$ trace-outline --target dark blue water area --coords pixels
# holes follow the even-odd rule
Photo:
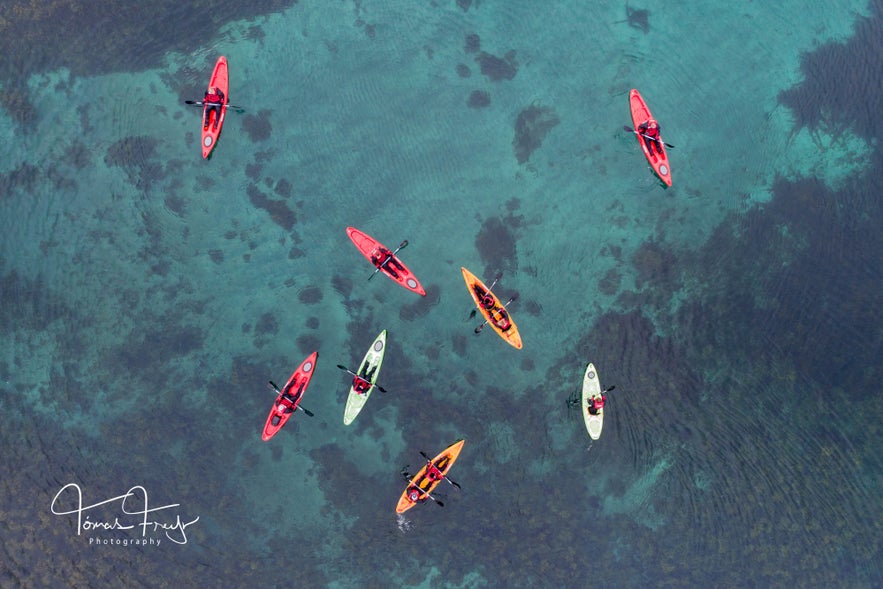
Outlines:
[[[774,7],[701,2],[686,8],[617,4],[446,1],[356,2],[71,3],[64,8],[12,1],[0,6],[0,136],[0,441],[2,447],[0,587],[150,587],[883,587],[883,460],[880,456],[883,250],[883,156],[877,110],[883,90],[883,2],[779,3]],[[406,484],[399,473],[462,437],[467,442],[450,475],[462,488],[442,482],[428,502],[396,517],[394,506]],[[628,126],[627,92],[639,86],[671,143],[672,188],[655,180]],[[211,160],[199,155],[199,99],[219,53],[230,62],[232,110]],[[497,283],[525,342],[516,351],[473,317],[460,266]],[[341,423],[350,378],[336,364],[354,368],[381,329],[390,330],[380,384],[352,426]],[[379,276],[346,238],[345,227],[355,225],[399,252],[427,289],[424,299]],[[303,407],[270,442],[259,438],[275,395],[267,381],[281,384],[314,349],[320,354]],[[565,402],[579,389],[587,361],[611,390],[600,440],[589,440],[579,411]]]

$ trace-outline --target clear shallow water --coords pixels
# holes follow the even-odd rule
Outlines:
[[[648,34],[624,22],[626,7],[534,9],[534,5],[363,3],[295,7],[220,25],[205,44],[182,47],[177,31],[200,19],[190,13],[148,23],[138,45],[61,56],[26,51],[1,85],[2,361],[5,522],[14,540],[4,545],[4,583],[37,586],[66,579],[75,585],[156,585],[160,573],[191,583],[254,586],[585,586],[586,575],[601,586],[877,586],[880,580],[880,459],[875,435],[880,419],[880,130],[865,106],[880,93],[880,3],[842,2],[808,11],[800,2],[732,9],[709,1],[682,11],[650,6]],[[155,505],[180,503],[189,542],[139,548],[89,545],[89,537],[132,538],[132,531],[77,533],[72,517],[50,514],[53,496],[70,481],[82,486],[86,502],[110,498],[143,484]],[[393,506],[403,486],[397,471],[463,436],[468,442],[453,474],[464,491],[440,490],[446,508],[425,505],[396,520]],[[521,294],[512,311],[526,342],[519,353],[487,331],[475,338],[459,266],[487,276],[504,269],[500,295]],[[230,116],[212,160],[198,158],[198,111],[182,102],[198,98],[219,52],[230,60],[231,101],[248,112]],[[314,348],[321,356],[304,403],[317,417],[298,416],[268,445],[258,436],[273,396],[264,382],[282,380]],[[674,187],[663,191],[628,133],[627,90],[640,88],[670,141]],[[391,333],[382,386],[352,428],[341,425],[347,378],[333,364],[355,365],[383,327]],[[428,289],[426,301],[377,277],[345,237],[346,225],[358,226],[391,246],[409,239],[402,256]],[[579,385],[585,361],[595,362],[604,385],[615,384],[603,436],[590,447],[580,419],[563,402]],[[533,104],[557,122],[521,164],[513,145],[518,115]],[[466,105],[473,91],[487,92],[488,107]]]

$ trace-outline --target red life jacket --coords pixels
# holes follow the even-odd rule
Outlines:
[[[223,104],[223,98],[218,94],[211,94],[206,92],[204,101],[207,103],[219,104]]]

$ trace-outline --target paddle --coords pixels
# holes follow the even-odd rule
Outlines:
[[[353,376],[362,379],[362,377],[348,369],[347,367],[338,364],[337,366],[338,368],[347,372]],[[387,393],[388,391],[379,385],[375,384],[368,383],[372,386],[376,388],[382,393]],[[369,389],[370,391],[370,386]]]
[[[391,260],[392,260],[396,253],[408,245],[410,243],[406,240],[404,240],[395,251],[393,251],[391,255],[379,266],[375,270],[373,274],[369,277],[369,281]]]
[[[581,392],[575,392],[574,394],[575,398],[568,398],[567,403],[568,407],[574,407],[580,403],[581,399]],[[603,395],[613,390],[616,388],[614,384],[600,392]]]
[[[310,417],[314,417],[314,414],[310,411],[302,407],[298,404],[295,408],[302,411]],[[277,386],[273,381],[268,381],[269,385],[279,394],[281,394],[281,392]]]
[[[442,475],[443,479],[451,484],[458,489],[461,489],[461,486],[457,483],[450,479],[446,475]],[[429,456],[424,452],[420,450],[420,455],[427,460],[428,465],[432,463],[432,462]]]
[[[500,271],[496,275],[490,287],[487,288],[487,291],[490,291],[500,278],[501,278],[504,272]],[[466,321],[469,321],[474,318],[477,312],[477,309],[472,309]]]
[[[224,108],[233,109],[240,113],[245,111],[244,107],[240,107],[235,105],[226,104],[221,106]],[[185,104],[199,106],[203,106],[205,105],[204,101],[185,100]]]
[[[654,138],[647,135],[627,126],[622,127],[625,131],[634,133],[649,139],[654,140]],[[676,147],[673,145],[665,142],[661,142],[669,149],[673,149]]]
[[[483,330],[484,326],[489,323],[489,319],[486,319],[484,323],[477,327],[474,332],[477,336]],[[507,301],[503,306],[504,308],[517,299],[518,295],[516,294]]]
[[[418,490],[418,492],[433,500],[437,504],[441,507],[444,507],[444,503],[432,496],[429,492],[422,489],[417,485],[413,481],[403,470],[402,474],[403,478],[408,481],[411,486]]]

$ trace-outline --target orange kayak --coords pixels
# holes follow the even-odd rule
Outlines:
[[[517,327],[508,312],[498,299],[481,280],[464,267],[461,267],[462,274],[472,297],[479,310],[493,329],[508,343],[517,349],[522,349],[522,341]]]
[[[658,142],[658,149],[654,148],[653,153],[649,150],[645,137],[638,132],[639,126],[653,118],[651,113],[640,94],[636,89],[631,89],[629,96],[631,114],[637,138],[645,156],[659,178],[668,186],[672,185],[671,173],[667,156],[664,145],[660,138]]]
[[[457,459],[466,441],[461,439],[446,448],[422,468],[411,480],[399,500],[395,511],[400,514],[410,509],[420,501],[426,499],[438,485]],[[427,470],[430,463],[442,474],[427,477]]]
[[[203,158],[207,159],[216,145],[223,126],[229,100],[228,91],[228,74],[227,61],[225,57],[221,55],[218,59],[211,78],[208,87],[217,87],[224,93],[224,99],[219,117],[216,111],[212,111],[210,118],[208,127],[202,129],[202,150]],[[207,106],[204,105],[203,118],[200,124],[204,123]]]

